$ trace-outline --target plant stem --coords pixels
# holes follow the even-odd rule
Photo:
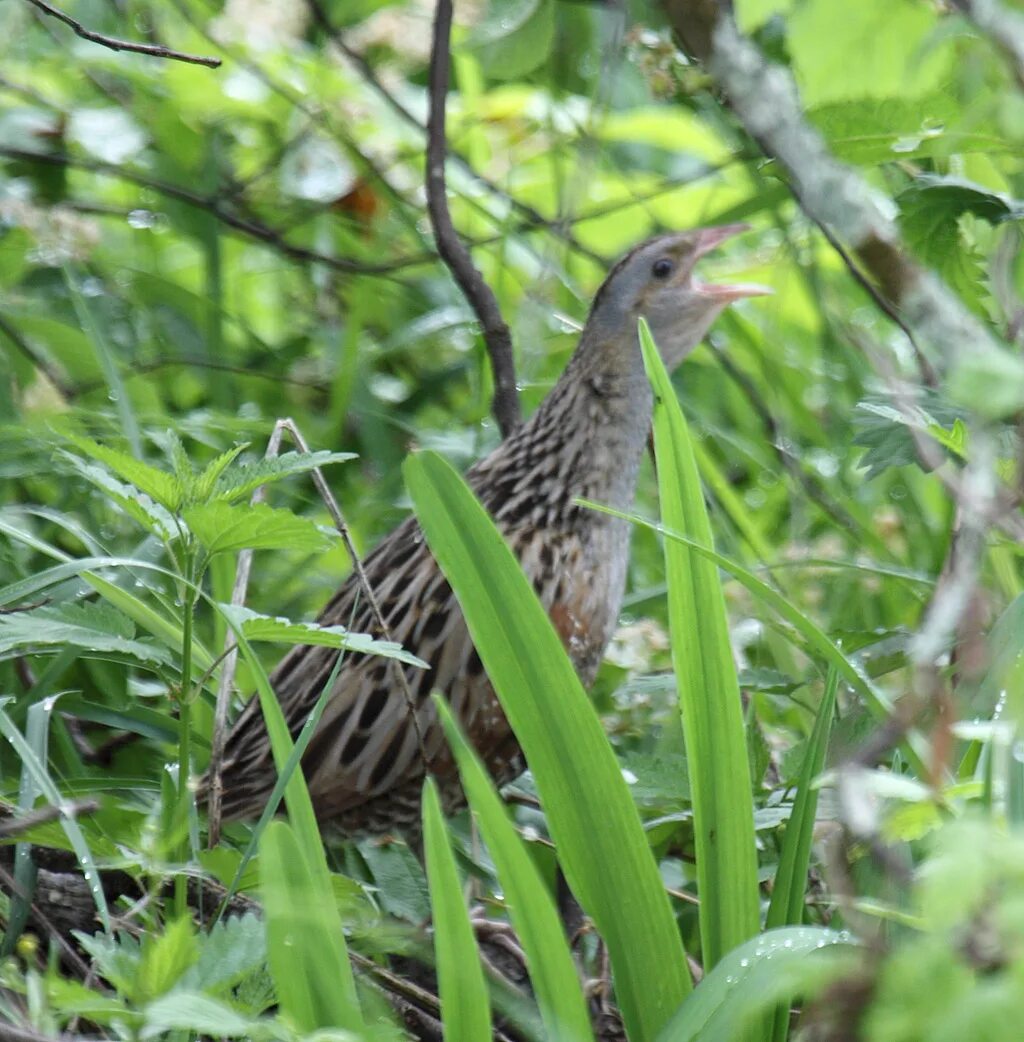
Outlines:
[[[178,774],[177,806],[173,819],[175,825],[188,820],[189,783],[191,748],[191,690],[193,617],[196,603],[195,586],[196,573],[194,552],[189,548],[183,553],[184,565],[182,638],[181,677],[179,700]],[[187,914],[187,884],[185,876],[179,873],[175,881],[175,904],[178,915]],[[179,849],[179,855],[186,860],[189,856],[187,831]]]

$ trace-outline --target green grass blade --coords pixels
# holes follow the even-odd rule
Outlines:
[[[362,1026],[357,1007],[347,989],[344,980],[352,975],[333,895],[323,889],[318,868],[310,864],[305,846],[288,823],[274,820],[265,829],[260,847],[261,891],[266,919],[268,960],[281,1008],[303,1035],[324,1028],[340,1028],[356,1031]]]
[[[850,943],[846,935],[818,927],[788,927],[763,934],[746,942],[725,956],[684,1003],[656,1042],[734,1042],[762,1018],[765,1008],[775,1002],[789,1000],[798,990],[797,978],[789,976],[788,970],[814,952],[837,944]]]
[[[838,685],[838,673],[830,668],[824,692],[802,763],[794,805],[787,825],[766,922],[767,929],[789,925],[800,925],[803,917],[805,887],[818,800],[818,790],[813,783],[824,768]]]
[[[514,556],[462,478],[437,454],[424,451],[405,462],[405,478],[428,542],[459,601],[478,652],[531,767],[566,877],[607,944],[615,973],[617,998],[632,1042],[652,1040],[690,988],[682,945],[664,887],[628,789],[593,706],[588,699],[554,629]]]
[[[46,766],[3,708],[12,699],[3,697],[0,701],[0,734],[7,738],[25,769],[29,772],[36,788],[53,807],[63,808],[66,804],[47,771]],[[76,855],[93,898],[101,922],[105,931],[110,932],[110,915],[100,877],[84,834],[74,817],[66,813],[61,813],[61,824]]]
[[[711,968],[727,952],[759,931],[759,905],[752,797],[740,694],[729,636],[727,614],[716,567],[674,541],[664,541],[672,651],[686,741],[688,768],[693,805],[702,946],[705,967]],[[640,337],[645,365],[655,393],[654,433],[662,514],[667,525],[710,547],[714,543],[687,426],[667,373],[645,323],[641,322]]]
[[[331,989],[338,994],[338,1000],[316,1008],[344,1012],[343,1018],[314,1026],[335,1026],[355,1031],[362,1027],[362,1018],[341,920],[333,894],[328,866],[309,792],[301,770],[292,770],[284,791],[290,820],[289,835],[292,839],[275,839],[279,846],[273,853],[291,850],[292,840],[303,861],[311,881],[312,907],[331,945],[324,953],[332,968]],[[241,655],[252,672],[269,738],[276,770],[284,774],[293,750],[293,743],[283,714],[267,675],[240,626],[229,613],[225,617],[234,632]],[[275,823],[271,822],[264,833],[274,828]]]
[[[813,783],[823,769],[827,752],[838,685],[838,674],[833,667],[829,672],[823,695],[801,767],[796,796],[784,837],[770,903],[766,918],[766,930],[789,925],[799,926],[803,922],[804,899],[819,792]],[[783,1006],[776,1010],[772,1039],[776,1042],[785,1042],[789,1029],[789,1006]]]
[[[548,1038],[566,1042],[590,1042],[593,1038],[590,1020],[577,972],[554,901],[535,864],[516,832],[502,801],[474,750],[460,730],[447,704],[435,694],[435,699],[448,742],[455,756],[464,789],[494,863],[513,927],[525,953],[531,981]]]
[[[445,1042],[478,1042],[491,1036],[490,1003],[474,932],[465,904],[461,883],[451,848],[436,786],[432,778],[428,778],[424,786],[422,811],[425,859],[433,919],[435,956]]]

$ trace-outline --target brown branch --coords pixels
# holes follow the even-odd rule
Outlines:
[[[901,316],[939,370],[972,373],[982,357],[995,358],[1000,366],[1008,365],[1007,351],[936,275],[916,262],[901,239],[898,228],[877,193],[859,172],[835,159],[821,136],[804,118],[796,85],[789,71],[767,60],[758,47],[738,30],[727,0],[662,0],[668,19],[690,53],[703,62],[741,124],[767,155],[777,159],[790,175],[791,189],[804,211],[815,221],[832,228],[840,239],[847,241],[883,297]],[[964,352],[964,344],[972,344],[971,352]]]
[[[315,21],[357,71],[367,85],[403,120],[423,134],[429,129],[387,88],[365,57],[349,45],[342,34],[332,24],[320,0],[306,0]],[[580,242],[565,225],[563,220],[548,220],[539,211],[512,196],[473,167],[469,160],[455,149],[449,149],[447,157],[491,193],[505,202],[520,216],[524,225],[544,227],[567,243],[574,251],[603,265],[607,260]]]
[[[510,331],[501,314],[495,295],[474,265],[468,251],[457,235],[448,207],[445,169],[446,151],[445,111],[448,88],[450,59],[449,46],[452,15],[452,0],[437,0],[429,72],[429,115],[427,127],[426,182],[428,210],[438,250],[481,323],[482,331],[492,364],[495,388],[491,409],[503,437],[507,437],[520,422],[521,414],[516,383]]]
[[[76,394],[75,389],[67,384],[59,368],[35,350],[21,332],[2,315],[0,315],[0,333],[6,336],[15,347],[37,368],[42,372],[62,397],[66,400],[72,400]]]
[[[55,18],[72,29],[75,34],[81,38],[112,50],[130,52],[214,68],[221,66],[222,60],[218,58],[195,55],[168,48],[164,46],[139,43],[116,38],[90,30],[61,10],[50,5],[43,0],[27,0],[42,13]]]
[[[93,813],[99,809],[99,802],[94,799],[86,799],[62,805],[53,805],[45,806],[16,817],[0,820],[0,839],[6,840],[19,835],[41,824],[47,823],[61,817],[75,818]]]
[[[1008,60],[1019,86],[1024,88],[1024,16],[1019,11],[1009,8],[995,0],[953,0],[954,5],[976,24],[978,29],[987,34],[995,45],[1001,50]]]

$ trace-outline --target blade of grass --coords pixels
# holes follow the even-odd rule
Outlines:
[[[422,452],[405,463],[406,482],[429,545],[459,601],[476,648],[531,768],[567,880],[607,944],[615,972],[616,992],[630,1038],[635,1042],[652,1039],[690,988],[681,941],[661,879],[630,794],[596,712],[587,697],[558,636],[519,565],[481,505],[454,469],[436,453]]]
[[[353,994],[347,994],[346,977],[352,976],[334,897],[329,890],[325,893],[317,866],[311,865],[303,842],[287,822],[273,821],[265,828],[260,846],[261,891],[267,927],[267,953],[270,970],[277,989],[277,1002],[303,1035],[322,1029],[337,1028],[359,1031],[360,1019]]]
[[[331,964],[334,975],[331,987],[338,992],[340,1006],[332,1001],[329,1008],[335,1011],[344,1010],[343,1018],[316,1027],[334,1026],[356,1031],[362,1028],[362,1018],[340,917],[331,886],[330,874],[313,807],[302,771],[293,769],[284,789],[290,820],[289,838],[279,834],[271,856],[297,852],[306,867],[294,871],[309,874],[316,913],[331,943],[324,956]],[[271,745],[274,762],[279,775],[284,774],[294,747],[284,716],[265,670],[234,616],[224,611],[224,617],[233,630],[241,654],[252,673]],[[274,826],[273,822],[267,826],[267,832]]]
[[[434,929],[434,945],[445,1042],[478,1042],[491,1036],[490,1004],[476,940],[466,907],[454,856],[451,849],[435,782],[428,777],[424,786],[422,812],[425,861],[430,894]]]
[[[728,621],[717,568],[676,542],[664,541],[671,641],[687,750],[687,762],[693,806],[703,963],[708,968],[759,930],[759,904],[752,796],[740,693],[729,636]],[[640,340],[646,369],[655,393],[654,436],[662,514],[666,524],[708,547],[714,544],[686,422],[646,323],[640,320]]]
[[[142,460],[142,444],[138,424],[111,345],[106,336],[100,323],[96,321],[92,310],[78,287],[70,270],[66,265],[63,270],[65,280],[73,306],[82,328],[92,345],[107,384],[109,398],[114,403],[120,422],[121,428],[131,448],[132,454],[138,459]]]
[[[65,802],[47,771],[45,762],[41,761],[32,747],[15,725],[3,707],[14,700],[8,697],[0,698],[0,731],[12,745],[23,766],[31,775],[36,788],[53,807],[64,808]],[[76,855],[105,931],[110,932],[110,916],[100,877],[84,834],[76,821],[69,814],[61,813],[61,823]]]
[[[834,668],[830,668],[822,698],[801,767],[796,795],[784,837],[766,922],[767,929],[789,925],[800,925],[803,917],[805,887],[819,791],[813,783],[823,769],[827,752],[838,685],[838,674]]]
[[[798,980],[785,972],[815,951],[851,941],[847,935],[819,927],[787,927],[763,934],[746,942],[725,956],[684,1003],[658,1038],[658,1042],[736,1042],[763,1014],[765,1008],[773,1002],[785,1001],[798,992]]]
[[[823,769],[827,752],[838,685],[838,674],[834,668],[830,668],[822,698],[802,764],[792,812],[786,828],[765,925],[767,929],[790,925],[799,926],[803,921],[804,899],[819,792],[813,782]],[[788,1005],[782,1005],[776,1011],[772,1037],[775,1042],[784,1042],[788,1036],[790,1018]]]
[[[436,693],[434,698],[449,745],[455,756],[463,786],[494,863],[511,921],[525,954],[531,982],[548,1038],[566,1042],[590,1042],[593,1038],[590,1020],[577,973],[554,901],[535,864],[516,832],[502,801],[477,755],[459,728],[449,707]]]

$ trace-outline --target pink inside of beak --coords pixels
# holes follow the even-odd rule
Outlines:
[[[703,295],[727,302],[748,297],[769,295],[774,292],[771,288],[753,283],[719,284],[706,283],[694,278],[693,287]],[[749,225],[742,223],[731,224],[706,228],[701,231],[695,253],[700,258],[728,239],[749,229]]]

